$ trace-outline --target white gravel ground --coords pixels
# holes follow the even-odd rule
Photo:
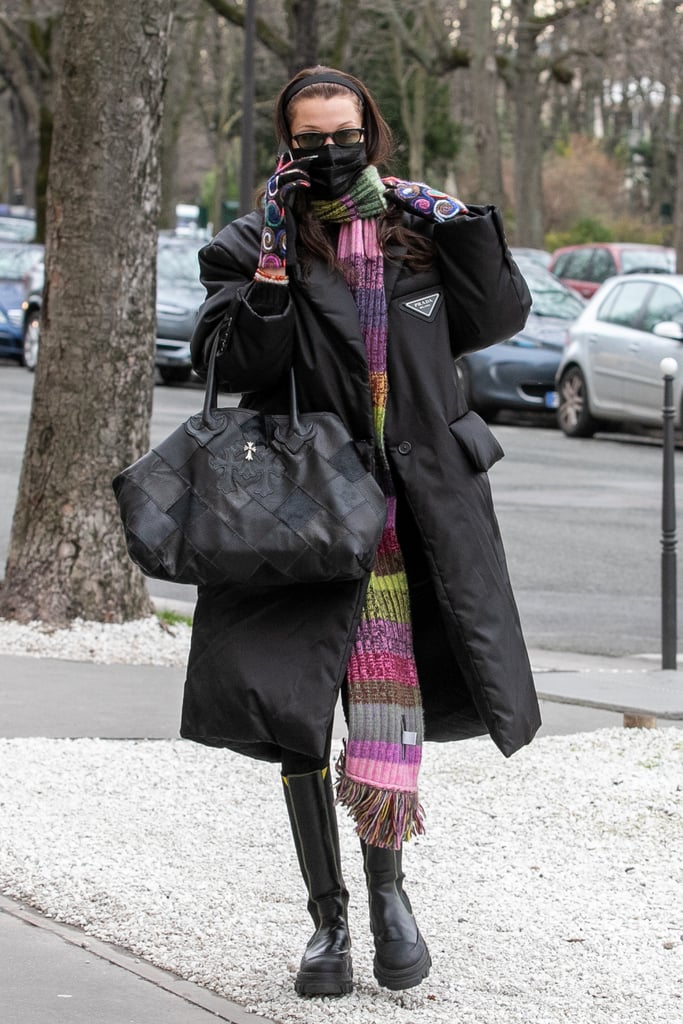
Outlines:
[[[69,628],[57,629],[38,621],[23,625],[12,621],[0,619],[0,654],[20,655],[95,662],[108,664],[115,663],[168,665],[185,665],[190,643],[190,627],[183,622],[168,625],[154,615],[145,619],[119,624],[75,620]]]
[[[431,976],[417,989],[397,994],[380,989],[374,981],[360,858],[350,822],[340,814],[345,870],[350,891],[356,990],[342,999],[301,1000],[293,992],[293,977],[310,929],[281,796],[277,767],[182,741],[0,740],[0,889],[98,937],[120,943],[153,962],[212,989],[281,1024],[433,1024],[675,1024],[683,1018],[683,734],[673,729],[647,731],[616,729],[572,736],[542,738],[507,762],[488,739],[426,748],[422,792],[429,834],[408,845],[405,856],[409,891],[434,962]]]

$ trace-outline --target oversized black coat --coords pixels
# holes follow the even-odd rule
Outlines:
[[[384,439],[398,493],[398,530],[409,579],[415,657],[425,712],[425,739],[459,739],[488,732],[506,757],[531,740],[541,720],[486,473],[503,452],[487,425],[468,407],[454,370],[454,357],[495,343],[522,328],[530,305],[529,293],[507,247],[500,216],[491,206],[437,226],[406,214],[406,224],[433,239],[434,268],[418,274],[407,269],[398,251],[385,261],[385,286],[388,308],[388,395]],[[181,736],[269,760],[280,760],[282,748],[321,758],[354,637],[368,581],[273,588],[199,588],[180,728]],[[298,264],[290,272],[290,285],[272,308],[263,305],[263,293],[283,286],[251,284],[258,257],[262,217],[257,211],[224,228],[200,253],[201,277],[207,291],[192,341],[193,360],[200,373],[205,364],[207,347],[232,317],[231,333],[218,362],[223,389],[243,393],[241,405],[267,412],[287,412],[289,368],[294,365],[301,410],[337,412],[367,459],[372,460],[374,438],[367,363],[354,300],[342,276],[316,261],[305,273]]]

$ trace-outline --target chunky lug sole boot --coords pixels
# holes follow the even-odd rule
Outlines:
[[[375,945],[374,974],[379,984],[391,990],[404,990],[418,985],[428,976],[431,963],[431,957],[414,918],[410,902],[402,887],[404,876],[402,869],[402,851],[370,846],[361,841],[369,899],[370,923]]]
[[[340,995],[352,992],[353,981],[350,939],[347,918],[348,894],[341,874],[339,842],[332,786],[329,769],[305,774],[282,776],[284,792],[300,869],[309,894],[308,907],[316,929],[306,947],[295,983],[295,990],[300,995]]]

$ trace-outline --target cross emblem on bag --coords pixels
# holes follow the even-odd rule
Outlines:
[[[284,468],[267,445],[260,444],[255,441],[245,440],[243,444],[239,444],[223,449],[222,456],[212,455],[209,460],[209,466],[220,478],[219,489],[228,495],[238,485],[262,497],[266,497],[273,492],[272,481],[283,476]]]

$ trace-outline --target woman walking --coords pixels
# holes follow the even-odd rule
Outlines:
[[[199,588],[181,724],[182,736],[281,764],[284,793],[314,929],[294,984],[301,995],[342,994],[353,990],[351,947],[330,763],[333,715],[341,689],[349,734],[337,766],[337,800],[355,820],[366,875],[376,980],[390,989],[408,989],[426,978],[432,961],[403,887],[402,845],[424,829],[418,780],[423,740],[456,740],[488,733],[506,757],[531,740],[541,720],[485,471],[504,453],[484,422],[469,410],[454,371],[453,358],[508,337],[523,327],[531,299],[507,246],[499,213],[493,207],[470,207],[425,185],[379,175],[391,155],[391,134],[365,84],[345,73],[320,66],[299,72],[280,92],[274,113],[282,154],[266,187],[263,207],[224,228],[200,254],[201,276],[208,293],[191,342],[195,369],[206,372],[207,352],[218,339],[217,371],[223,389],[242,393],[244,406],[269,413],[287,413],[290,369],[294,369],[301,410],[334,412],[341,418],[386,498],[386,521],[372,571],[365,580],[274,588]]]

